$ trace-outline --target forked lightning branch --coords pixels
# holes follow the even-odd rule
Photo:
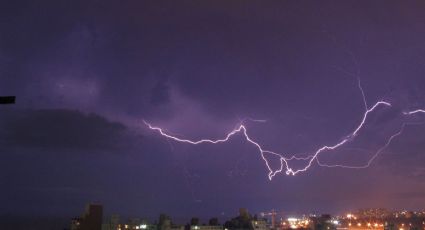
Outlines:
[[[371,113],[378,109],[382,109],[392,106],[390,102],[382,100],[378,101],[372,106],[368,107],[363,89],[362,88],[359,80],[358,84],[363,100],[365,107],[365,111],[360,122],[354,130],[347,136],[340,141],[330,145],[324,145],[305,157],[297,157],[297,155],[293,155],[290,157],[286,157],[280,153],[265,149],[261,144],[254,140],[248,133],[247,127],[242,123],[232,130],[222,139],[202,139],[194,140],[179,138],[166,132],[161,128],[152,125],[146,121],[143,121],[149,129],[156,131],[162,136],[175,141],[194,145],[205,144],[218,144],[229,141],[231,137],[239,133],[243,134],[245,140],[255,146],[258,150],[267,168],[269,181],[270,180],[279,173],[284,172],[288,175],[294,176],[302,172],[306,171],[316,162],[318,166],[325,167],[336,167],[352,169],[361,169],[369,167],[373,161],[382,152],[391,144],[392,140],[401,135],[406,125],[410,123],[403,123],[399,131],[389,137],[385,143],[385,145],[378,149],[366,163],[366,164],[357,166],[349,165],[330,165],[321,163],[318,158],[322,152],[336,150],[354,139],[364,126],[370,113]],[[280,167],[274,170],[270,165],[269,161],[266,157],[266,154],[271,154],[277,156],[280,162]],[[297,168],[292,167],[290,162],[294,160],[306,162],[303,167]],[[425,113],[425,110],[421,109],[403,112],[403,114],[408,116],[420,113]]]

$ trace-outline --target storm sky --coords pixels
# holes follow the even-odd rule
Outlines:
[[[274,209],[285,213],[338,213],[359,208],[380,207],[392,209],[419,209],[425,207],[425,125],[411,125],[366,169],[359,170],[319,167],[315,162],[309,170],[294,177],[279,173],[271,182],[267,177],[267,169],[257,149],[239,134],[226,143],[217,145],[207,144],[193,146],[166,139],[143,125],[145,120],[177,136],[193,139],[223,137],[241,121],[248,118],[266,120],[262,123],[245,120],[250,136],[267,148],[288,157],[294,154],[311,153],[324,145],[332,145],[349,135],[361,121],[365,109],[358,83],[359,78],[369,107],[382,98],[392,104],[391,108],[381,107],[371,113],[359,134],[340,150],[323,152],[320,156],[321,163],[363,165],[406,122],[425,122],[425,113],[404,117],[402,112],[425,107],[425,1],[419,1],[149,1],[79,1],[2,1],[0,10],[0,95],[17,95],[16,105],[0,106],[0,186],[1,215],[45,215],[74,216],[79,214],[87,202],[99,202],[104,205],[106,214],[117,213],[122,215],[155,218],[161,212],[183,219],[198,216],[202,218],[235,216],[239,207],[246,207],[252,214]],[[278,167],[279,160],[269,157],[272,167]]]

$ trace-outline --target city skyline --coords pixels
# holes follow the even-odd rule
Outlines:
[[[286,230],[292,229],[331,230],[343,229],[362,230],[374,229],[377,230],[401,230],[408,229],[412,230],[425,228],[425,211],[392,211],[380,208],[370,209],[364,209],[346,212],[341,215],[319,214],[285,215],[281,212],[274,210],[257,214],[253,214],[244,208],[239,208],[238,214],[230,218],[222,218],[212,217],[207,220],[203,220],[195,216],[183,222],[174,221],[173,217],[163,213],[159,214],[158,220],[149,220],[142,217],[123,218],[116,214],[102,218],[102,205],[98,204],[88,204],[85,211],[82,216],[73,218],[71,224],[71,230],[94,230],[98,229],[107,230],[137,229],[164,230],[229,230],[242,229],[251,230],[255,229],[260,230],[273,230],[277,229]]]

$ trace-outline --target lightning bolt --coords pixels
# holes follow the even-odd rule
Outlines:
[[[418,113],[425,113],[425,110],[423,109],[419,109],[415,110],[406,112],[403,112],[404,115],[412,115]]]
[[[384,145],[376,151],[374,155],[368,160],[366,164],[358,166],[353,166],[337,164],[334,165],[324,164],[319,161],[319,158],[315,158],[319,166],[331,168],[335,168],[337,167],[341,168],[354,169],[363,169],[368,168],[377,157],[387,148],[388,148],[391,143],[394,139],[402,134],[406,127],[406,126],[413,125],[422,125],[425,123],[421,122],[417,122],[413,123],[409,123],[404,123],[402,124],[400,129],[394,134],[389,137]]]
[[[385,144],[385,145],[378,149],[376,153],[371,157],[365,165],[357,166],[353,166],[337,164],[333,165],[324,164],[320,162],[318,157],[317,156],[316,160],[319,166],[331,168],[340,167],[338,168],[357,169],[361,169],[368,168],[378,155],[382,153],[391,143],[393,139],[402,134],[402,133],[404,129],[407,124],[403,124],[399,131],[392,135],[388,139]]]
[[[368,160],[366,164],[358,166],[354,166],[344,165],[338,164],[332,165],[321,163],[318,157],[317,156],[316,160],[319,166],[333,168],[340,167],[338,168],[357,169],[363,169],[368,168],[378,155],[380,155],[391,143],[395,138],[401,135],[406,127],[406,126],[413,125],[422,125],[425,123],[421,122],[412,122],[406,123],[406,122],[402,124],[400,129],[395,133],[389,137],[385,144],[385,145],[378,149],[372,157]],[[406,111],[402,113],[405,115],[413,115],[419,113],[425,113],[425,109],[416,109],[418,110]],[[364,98],[364,93],[362,93],[362,94]]]
[[[361,121],[351,133],[340,141],[332,145],[325,145],[319,148],[310,155],[303,157],[298,157],[294,155],[288,158],[279,153],[265,149],[248,134],[247,127],[241,122],[222,139],[204,139],[194,140],[179,138],[169,134],[159,127],[154,126],[147,122],[143,121],[146,126],[150,129],[156,131],[161,135],[167,138],[178,142],[196,145],[207,143],[212,144],[217,144],[226,142],[230,140],[232,136],[241,133],[247,142],[251,144],[257,148],[268,170],[268,179],[272,180],[275,175],[284,171],[286,175],[296,176],[299,173],[307,171],[313,164],[316,161],[319,166],[324,167],[331,167],[329,168],[337,167],[353,169],[361,169],[369,167],[374,160],[388,147],[395,138],[401,135],[406,126],[413,123],[403,123],[399,131],[389,137],[384,146],[378,149],[365,165],[358,166],[336,165],[332,165],[324,164],[319,161],[319,156],[322,152],[335,150],[344,145],[357,136],[360,131],[365,125],[368,115],[373,112],[379,107],[385,106],[386,107],[391,107],[391,103],[383,100],[378,101],[373,106],[368,107],[364,91],[361,86],[360,80],[358,78],[358,86],[361,92],[365,108]],[[266,154],[270,154],[279,157],[280,163],[280,168],[276,170],[272,169],[269,162],[265,156]],[[295,169],[289,166],[289,162],[293,160],[299,160],[306,161],[306,165],[301,168]],[[403,112],[403,114],[408,115],[419,113],[425,113],[425,110],[419,109],[413,111]],[[263,120],[259,120],[249,119],[258,122],[266,122]]]
[[[319,165],[324,166],[333,167],[322,164],[317,159],[320,153],[325,151],[334,150],[342,146],[358,135],[359,131],[363,128],[369,114],[374,111],[377,107],[382,106],[391,107],[390,103],[382,100],[375,103],[372,107],[368,108],[364,93],[359,80],[358,83],[359,88],[362,94],[364,104],[366,109],[359,124],[350,135],[333,145],[325,145],[316,150],[313,154],[305,157],[298,157],[294,155],[288,158],[283,156],[284,155],[268,150],[264,149],[261,145],[248,135],[247,127],[243,124],[239,124],[236,128],[232,130],[222,139],[208,139],[192,140],[179,138],[164,132],[163,128],[152,126],[149,122],[143,121],[149,129],[159,132],[159,134],[169,139],[179,142],[195,145],[204,144],[204,143],[217,144],[229,141],[231,137],[239,133],[243,133],[245,140],[255,146],[258,150],[268,170],[268,177],[270,181],[277,174],[285,170],[286,175],[290,175],[294,176],[301,172],[307,171],[312,165],[315,159]],[[265,156],[267,154],[271,154],[280,158],[280,167],[277,171],[272,169],[269,162]],[[294,169],[288,165],[291,160],[303,160],[308,163],[302,168]]]

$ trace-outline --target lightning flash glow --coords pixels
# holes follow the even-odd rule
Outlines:
[[[389,137],[384,146],[379,149],[369,160],[365,165],[358,166],[336,165],[330,165],[321,163],[318,157],[323,152],[332,150],[336,150],[356,137],[360,131],[364,126],[369,114],[374,111],[379,107],[391,107],[391,103],[383,100],[377,102],[372,106],[368,108],[364,92],[359,81],[358,85],[362,95],[365,107],[365,111],[359,124],[349,135],[340,141],[332,145],[324,145],[306,157],[298,157],[294,155],[288,158],[279,153],[273,151],[267,150],[261,145],[248,135],[247,127],[242,123],[229,132],[223,139],[206,139],[192,140],[179,138],[169,134],[159,127],[156,127],[145,121],[144,122],[149,129],[156,131],[161,135],[169,139],[179,142],[195,145],[207,143],[212,144],[217,144],[229,141],[231,137],[239,133],[242,133],[246,141],[250,143],[257,148],[268,170],[268,176],[269,180],[279,173],[285,171],[286,175],[290,175],[294,176],[301,172],[307,171],[312,165],[316,161],[319,166],[326,167],[337,167],[353,169],[360,169],[369,167],[375,158],[389,146],[393,139],[402,134],[403,130],[408,123],[403,124],[399,131]],[[265,154],[270,154],[279,157],[280,166],[277,170],[273,170]],[[305,161],[305,166],[297,169],[295,169],[289,164],[292,160]],[[425,110],[420,109],[402,113],[408,115],[419,113],[425,113]]]

